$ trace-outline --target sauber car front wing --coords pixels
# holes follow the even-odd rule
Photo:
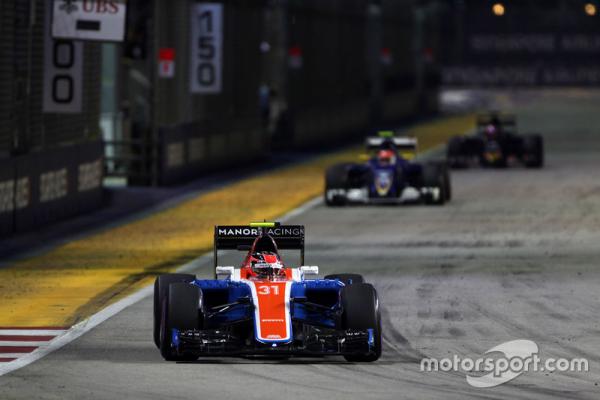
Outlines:
[[[346,203],[363,204],[400,204],[420,202],[425,200],[426,198],[430,198],[437,201],[441,195],[439,188],[433,187],[422,187],[418,188],[410,187],[405,188],[399,197],[382,196],[380,197],[370,196],[367,186],[362,188],[338,189],[329,189],[325,194],[329,201],[341,201]]]

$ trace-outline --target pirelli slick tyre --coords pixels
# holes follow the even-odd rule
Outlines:
[[[450,177],[450,173],[448,165],[446,165],[448,164],[444,165],[443,172],[445,184],[445,198],[446,202],[447,202],[451,201],[452,197],[452,185]]]
[[[172,335],[173,329],[184,330],[200,329],[200,313],[199,309],[200,297],[200,289],[197,287],[188,283],[171,283],[167,288],[161,309],[162,310],[160,326],[160,352],[164,359],[168,361],[194,361],[198,356],[188,355],[178,355],[172,345]]]
[[[452,197],[452,192],[450,174],[450,169],[447,163],[442,161],[443,162],[436,162],[433,164],[437,164],[439,171],[442,177],[444,190],[444,195],[445,202],[451,201]]]
[[[191,282],[195,280],[195,276],[190,274],[165,274],[157,277],[154,284],[154,301],[153,324],[153,336],[154,342],[157,348],[160,348],[160,323],[162,312],[161,307],[169,286],[171,283],[184,282]]]
[[[443,205],[446,201],[448,197],[448,187],[449,181],[446,168],[444,164],[436,163],[431,163],[423,165],[422,176],[423,188],[429,191],[429,192],[424,193],[424,200],[425,204],[434,205]]]
[[[449,141],[447,146],[447,150],[446,154],[448,165],[453,168],[467,168],[468,164],[465,158],[463,147],[464,138],[458,136],[453,136]]]
[[[522,150],[523,158],[524,165],[529,168],[539,168],[543,167],[544,163],[544,152],[543,139],[541,135],[535,134],[537,135],[527,135],[523,137],[523,146]]]
[[[354,164],[350,163],[340,163],[328,168],[325,175],[325,188],[324,199],[327,206],[340,206],[346,204],[345,199],[338,197],[331,198],[328,196],[328,192],[333,189],[346,189],[348,185],[348,169]]]
[[[345,329],[352,329],[363,330],[372,329],[374,342],[371,352],[363,354],[353,354],[344,356],[347,361],[352,362],[372,362],[379,359],[382,351],[381,338],[381,321],[378,298],[376,290],[371,284],[365,283],[354,283],[343,288],[341,292],[341,301],[343,309],[342,320],[342,327]]]
[[[344,273],[342,274],[335,274],[327,275],[323,278],[325,279],[338,280],[347,285],[355,284],[360,283],[364,283],[365,281],[362,275],[358,274]]]

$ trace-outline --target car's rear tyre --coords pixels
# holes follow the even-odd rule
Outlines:
[[[529,168],[539,168],[543,167],[544,161],[544,156],[543,139],[541,135],[528,135],[523,137],[523,149],[522,149],[524,165]]]
[[[364,283],[365,281],[363,276],[359,274],[345,273],[341,273],[343,274],[333,274],[327,275],[323,278],[325,279],[338,280],[347,285],[355,284],[360,283]]]
[[[195,276],[190,274],[165,274],[157,277],[154,284],[154,301],[153,324],[153,336],[154,342],[157,348],[160,348],[160,323],[162,312],[161,307],[168,288],[171,283],[184,282],[191,282],[195,280]]]
[[[345,198],[341,196],[336,196],[332,198],[328,195],[329,190],[338,189],[346,190],[348,185],[348,172],[353,163],[342,163],[331,166],[327,170],[325,176],[325,190],[324,197],[326,205],[331,206],[341,206],[347,203],[346,202]]]
[[[466,168],[468,165],[464,152],[463,147],[464,138],[459,136],[453,136],[449,141],[447,147],[446,155],[448,164],[451,168]]]
[[[378,298],[376,290],[371,284],[365,283],[356,283],[345,287],[341,290],[341,301],[343,309],[342,320],[342,325],[344,329],[351,329],[362,330],[373,329],[373,334],[374,344],[371,352],[363,354],[353,354],[343,356],[347,361],[354,362],[373,362],[380,358],[382,350],[381,341],[381,321]]]
[[[447,199],[448,194],[447,189],[448,189],[447,185],[450,179],[446,179],[447,175],[447,170],[445,164],[439,163],[431,163],[423,165],[423,187],[429,189],[437,189],[437,193],[424,193],[424,200],[426,204],[435,205],[443,205]]]
[[[452,193],[450,175],[450,169],[447,162],[440,161],[442,162],[434,162],[434,164],[437,164],[443,183],[444,200],[446,202],[450,201],[452,197]]]
[[[450,172],[447,163],[443,168],[443,173],[445,185],[445,198],[446,202],[449,202],[452,198],[452,188],[450,176]]]
[[[198,356],[188,355],[181,355],[177,354],[176,349],[172,347],[172,329],[185,330],[199,329],[201,323],[199,306],[200,300],[200,289],[194,285],[187,283],[171,283],[167,289],[167,293],[163,300],[160,328],[160,352],[164,359],[168,361],[194,361]]]

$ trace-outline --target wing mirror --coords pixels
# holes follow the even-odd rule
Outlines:
[[[317,266],[302,266],[301,265],[300,270],[304,275],[318,275],[319,273],[319,267]]]
[[[216,276],[232,277],[234,274],[235,267],[231,266],[217,266],[216,269]]]

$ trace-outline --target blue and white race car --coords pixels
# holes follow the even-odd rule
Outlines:
[[[308,275],[318,275],[318,266],[304,266],[304,226],[283,224],[264,222],[241,226],[215,226],[214,250],[216,279],[199,279],[189,274],[169,274],[158,276],[155,282],[154,299],[154,341],[164,358],[171,361],[194,360],[201,356],[242,356],[246,355],[303,356],[340,355],[353,362],[369,362],[377,360],[381,354],[381,326],[378,296],[374,287],[357,274],[328,275],[323,279],[307,279]],[[219,250],[241,250],[247,253],[240,267],[217,265]],[[302,266],[295,268],[283,263],[279,249],[300,250]]]
[[[363,163],[342,163],[334,165],[326,171],[325,182],[325,203],[330,206],[337,206],[354,203],[362,204],[371,203],[406,203],[423,202],[427,204],[443,204],[451,199],[451,186],[448,168],[445,162],[433,162],[419,163],[411,161],[417,150],[417,139],[409,137],[399,137],[393,136],[393,132],[380,132],[380,136],[367,138],[366,145],[367,149],[371,154],[367,156],[367,161]]]

